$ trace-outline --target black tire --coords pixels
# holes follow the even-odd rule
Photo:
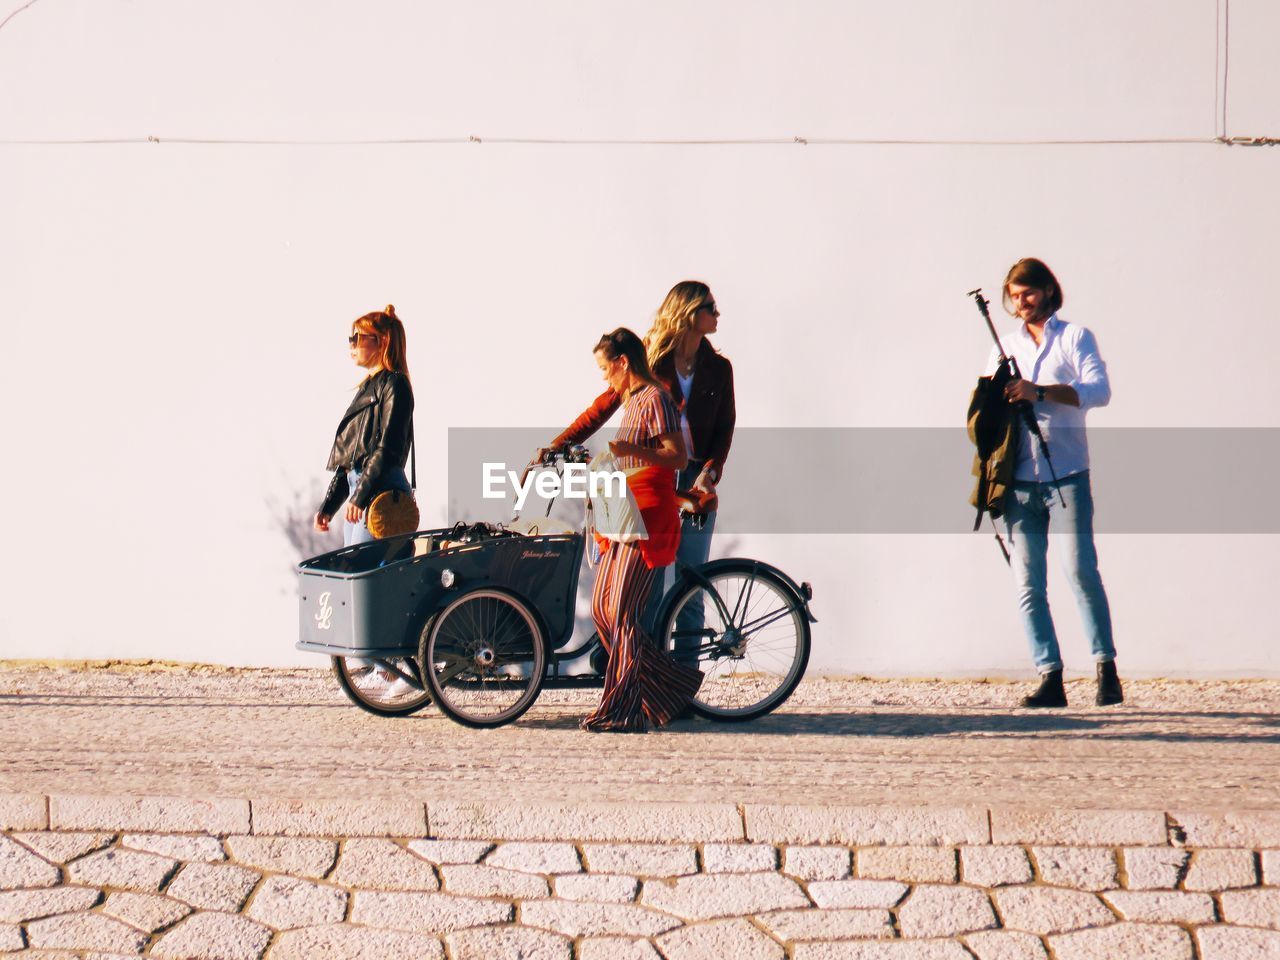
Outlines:
[[[380,661],[335,656],[331,658],[332,669],[340,687],[351,702],[365,711],[379,716],[390,717],[407,716],[432,703],[430,691],[423,686],[417,663],[413,658],[397,658]],[[388,693],[388,684],[379,674],[386,671],[387,666],[405,675],[408,689],[392,687]]]
[[[424,628],[421,638],[419,662],[428,667],[425,674],[433,699],[447,717],[469,727],[495,727],[517,720],[532,704],[540,692],[546,665],[545,639],[537,617],[522,600],[510,592],[495,588],[480,588],[457,597]]]
[[[711,720],[731,722],[750,720],[770,712],[787,700],[803,677],[810,654],[811,630],[803,604],[784,580],[748,561],[722,566],[706,576],[726,607],[731,625],[704,586],[687,577],[678,584],[659,633],[663,648],[675,654],[677,637],[676,625],[680,612],[699,599],[703,602],[702,626],[679,631],[682,641],[696,645],[696,666],[704,672],[704,680],[691,705],[695,712]],[[693,653],[687,651],[683,661],[693,663]],[[735,636],[730,629],[741,631],[745,625],[745,633]]]

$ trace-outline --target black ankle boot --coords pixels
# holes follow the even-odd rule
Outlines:
[[[1124,699],[1122,687],[1114,660],[1103,662],[1097,664],[1097,691],[1095,699],[1095,703],[1100,706],[1112,705],[1122,703]]]
[[[1068,706],[1063,683],[1063,673],[1061,669],[1042,674],[1040,687],[1032,694],[1023,698],[1021,702],[1022,707],[1037,708],[1049,708],[1064,707]]]

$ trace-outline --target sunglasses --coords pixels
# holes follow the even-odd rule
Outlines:
[[[705,302],[697,309],[702,310],[708,310],[714,313],[718,314],[718,309],[716,304],[713,300],[709,302]]]
[[[353,333],[347,338],[350,346],[355,347],[361,338],[368,338],[377,341],[378,337],[376,335],[364,333]]]

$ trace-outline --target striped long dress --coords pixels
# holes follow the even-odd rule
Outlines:
[[[643,609],[660,570],[649,568],[637,543],[610,542],[602,556],[592,597],[592,614],[599,636],[609,655],[602,698],[596,710],[581,723],[584,730],[641,732],[668,724],[690,701],[701,683],[702,673],[694,667],[675,662],[640,626]],[[623,405],[623,419],[617,438],[652,448],[661,434],[679,432],[679,417],[669,396],[651,386],[634,392]],[[618,465],[624,469],[643,465],[641,461],[621,457]]]

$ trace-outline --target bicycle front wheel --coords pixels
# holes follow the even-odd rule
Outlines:
[[[521,599],[500,589],[478,589],[456,598],[424,629],[420,642],[420,661],[433,698],[443,713],[460,724],[473,727],[495,727],[514,721],[528,709],[540,691],[545,669],[545,642],[537,619]]]
[[[811,631],[802,604],[784,580],[748,561],[722,566],[707,577],[707,586],[687,578],[682,583],[661,629],[662,644],[676,659],[699,667],[705,678],[691,705],[695,711],[707,718],[722,721],[744,721],[766,714],[785,702],[802,679],[810,655]]]

